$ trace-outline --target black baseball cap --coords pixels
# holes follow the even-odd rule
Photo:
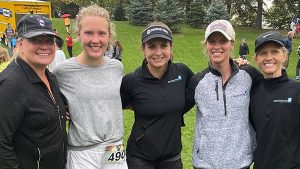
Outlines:
[[[147,28],[143,31],[142,36],[142,44],[143,44],[150,40],[154,38],[161,38],[166,39],[170,41],[172,41],[172,32],[168,29],[164,27],[160,26],[151,26]]]
[[[282,36],[280,32],[276,31],[268,31],[270,32],[266,32],[261,34],[256,38],[255,43],[255,52],[257,52],[257,51],[261,46],[267,42],[272,42],[280,46],[284,46],[284,41]]]
[[[44,35],[53,36],[56,38],[61,40],[61,39],[54,31],[52,27],[52,22],[47,18],[41,15],[33,14],[29,14],[24,16],[18,21],[17,28],[18,35],[19,37],[28,38],[37,37],[35,36]]]

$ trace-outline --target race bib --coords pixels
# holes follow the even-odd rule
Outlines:
[[[123,144],[119,144],[121,145],[115,145],[107,146],[105,149],[104,158],[103,156],[104,163],[123,163],[126,159],[125,149]]]

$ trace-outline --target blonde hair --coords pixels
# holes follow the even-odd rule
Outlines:
[[[0,64],[4,62],[8,62],[10,59],[9,54],[7,49],[0,46]]]
[[[115,27],[113,23],[110,20],[109,12],[105,9],[94,4],[87,7],[83,7],[78,13],[75,19],[74,25],[74,29],[75,33],[78,33],[80,31],[81,27],[81,23],[82,19],[86,16],[97,16],[105,18],[109,25],[108,30],[109,30],[110,38],[109,46],[111,46],[112,43],[115,37]]]

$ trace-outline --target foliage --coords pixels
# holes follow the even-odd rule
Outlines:
[[[71,4],[64,5],[61,9],[61,14],[67,13],[71,15],[70,18],[75,18],[79,11],[79,6],[74,3],[69,3]]]
[[[117,21],[125,21],[126,19],[126,14],[124,6],[123,1],[121,0],[115,7],[113,11],[113,19]]]
[[[270,8],[265,16],[267,22],[271,24],[268,26],[270,26],[274,28],[281,29],[289,29],[290,22],[292,17],[292,14],[289,12],[287,3],[276,3]]]
[[[206,13],[205,10],[205,6],[203,4],[203,0],[195,0],[190,4],[189,9],[189,11],[187,11],[186,18],[186,23],[192,27],[199,28],[203,27],[205,17]]]
[[[212,1],[208,9],[207,14],[205,18],[205,22],[208,23],[209,23],[215,20],[222,19],[227,20],[231,19],[229,17],[228,11],[227,13],[227,8],[222,0],[212,0]]]
[[[274,2],[273,2],[275,5],[279,3],[286,3],[288,7],[288,13],[292,15],[291,16],[295,15],[299,17],[300,17],[300,8],[299,10],[300,4],[300,0],[274,0]],[[283,2],[280,1],[285,1]]]
[[[237,25],[250,26],[257,26],[259,30],[262,23],[262,20],[265,15],[272,16],[284,16],[278,20],[268,19],[269,24],[273,25],[273,20],[276,28],[281,24],[285,25],[287,24],[285,19],[293,15],[300,16],[300,0],[202,0],[205,11],[213,2],[218,1],[219,6],[226,8],[227,13],[230,14],[229,18],[225,17],[227,20],[230,19],[234,21]],[[68,4],[73,3],[80,7],[87,6],[94,3],[105,8],[111,13],[114,19],[115,12],[120,13],[120,9],[118,5],[119,1],[122,1],[123,7],[129,7],[126,11],[125,18],[130,18],[136,21],[131,21],[132,24],[139,25],[145,25],[153,20],[153,9],[157,8],[159,0],[148,0],[145,8],[150,8],[148,9],[142,9],[144,7],[140,6],[141,9],[134,9],[128,10],[133,4],[142,3],[146,0],[48,0],[52,2],[53,16],[57,17],[58,11],[61,11],[62,7]],[[189,16],[195,11],[190,10],[194,7],[190,4],[197,0],[176,0],[183,11],[182,17],[187,20],[195,20]],[[270,14],[263,10],[263,1],[273,1],[273,4],[280,4],[278,5],[286,4],[288,10],[282,10],[278,7],[277,14],[274,10],[272,14]],[[220,16],[218,9],[212,12],[208,12],[208,22],[214,19],[217,15]],[[196,21],[187,21],[187,23],[196,23]],[[195,24],[191,24],[191,26],[195,25],[196,27],[200,27]],[[141,21],[141,24],[136,22]],[[151,7],[148,7],[149,3]],[[138,19],[139,16],[142,19]]]
[[[158,0],[158,4],[156,5],[155,12],[154,17],[155,15],[155,20],[161,21],[169,26],[173,33],[179,32],[180,28],[180,25],[179,25],[183,20],[183,16],[184,12],[181,6],[180,5],[178,0]]]
[[[234,21],[236,25],[251,26],[252,26],[255,24],[256,14],[256,8],[254,4],[257,2],[254,0],[237,0],[232,3],[231,10],[231,16],[233,17],[233,21]]]
[[[130,3],[127,9],[128,18],[130,23],[134,25],[137,25],[144,26],[153,21],[153,10],[151,2],[147,0],[130,0]]]

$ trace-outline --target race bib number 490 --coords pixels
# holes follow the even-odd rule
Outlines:
[[[126,159],[125,149],[123,144],[119,144],[121,145],[116,145],[108,146],[106,147],[104,155],[104,159],[103,159],[105,163],[123,163]]]

